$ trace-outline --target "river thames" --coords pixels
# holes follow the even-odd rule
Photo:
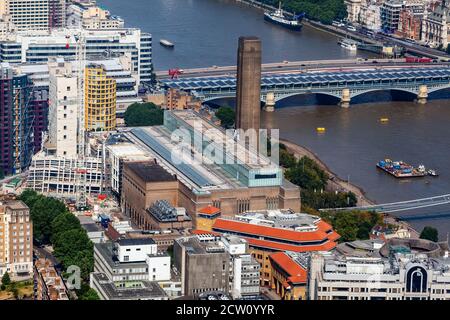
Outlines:
[[[281,137],[306,147],[318,155],[332,171],[344,179],[348,179],[365,190],[369,198],[379,203],[400,201],[450,193],[450,100],[437,99],[429,101],[425,106],[409,101],[390,101],[390,92],[368,95],[346,110],[335,105],[324,105],[312,96],[298,96],[281,102],[274,113],[262,113],[263,126],[280,129]],[[255,35],[261,38],[263,47],[263,62],[352,58],[356,56],[364,58],[374,56],[366,53],[352,53],[337,45],[338,37],[305,26],[301,32],[289,31],[264,21],[260,10],[228,0],[129,0],[97,0],[98,4],[125,19],[126,27],[138,27],[153,34],[153,61],[156,70],[232,65],[236,64],[237,38],[243,35]],[[440,177],[432,177],[398,180],[375,169],[376,162],[385,158],[405,161],[415,165],[421,164],[439,171]],[[442,240],[450,230],[450,216],[409,221],[419,232],[426,224],[438,228]],[[419,212],[450,213],[449,206],[424,209]],[[176,45],[172,51],[159,45],[159,39],[167,39]],[[316,132],[316,127],[326,127],[326,133],[319,136]],[[390,120],[384,125],[378,120],[386,117]],[[411,97],[394,95],[399,99],[410,99]],[[449,96],[446,92],[439,97]]]

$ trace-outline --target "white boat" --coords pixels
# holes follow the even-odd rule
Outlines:
[[[166,47],[170,47],[170,48],[174,47],[174,44],[171,42],[167,40],[163,39],[161,39],[160,42],[160,44]]]
[[[338,43],[342,46],[341,47],[351,51],[356,51],[357,49],[357,42],[354,41],[349,39],[343,39]]]

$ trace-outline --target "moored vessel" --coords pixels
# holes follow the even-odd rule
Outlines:
[[[301,30],[303,25],[302,26],[301,22],[304,16],[304,14],[296,15],[294,15],[292,19],[288,18],[284,13],[282,8],[281,7],[281,2],[279,2],[279,7],[277,10],[270,12],[265,12],[264,14],[264,18],[265,20],[282,26],[292,30],[299,31]]]
[[[427,173],[424,165],[419,165],[417,168],[405,162],[401,161],[393,161],[389,159],[385,159],[378,162],[376,166],[380,169],[393,176],[397,178],[401,178],[422,177],[427,175]]]

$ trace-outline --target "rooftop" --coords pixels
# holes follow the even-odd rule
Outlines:
[[[177,181],[176,177],[171,174],[158,164],[153,161],[149,161],[145,162],[128,162],[124,166],[132,171],[145,182],[156,182]]]
[[[134,238],[132,239],[119,239],[117,242],[119,245],[124,246],[146,245],[151,245],[155,244],[155,241],[153,239],[149,238]]]
[[[111,282],[105,274],[101,273],[91,273],[91,275],[101,288],[107,297],[108,300],[150,300],[154,299],[161,300],[167,300],[167,295],[165,292],[157,282],[141,281]]]
[[[299,262],[299,258],[298,254],[294,253],[277,252],[270,255],[270,259],[278,265],[282,269],[287,273],[287,277],[288,281],[294,284],[300,283],[305,284],[307,281],[307,272],[306,267]]]
[[[210,205],[208,205],[208,206],[201,209],[199,211],[200,214],[209,215],[214,215],[220,213],[220,209]]]

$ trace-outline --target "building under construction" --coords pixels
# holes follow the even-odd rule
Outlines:
[[[0,134],[2,138],[0,141],[0,166],[4,175],[9,175],[19,173],[26,169],[30,163],[34,150],[34,134],[33,130],[34,114],[34,109],[31,102],[32,100],[33,86],[27,75],[19,74],[15,74],[12,68],[6,63],[0,64]]]

